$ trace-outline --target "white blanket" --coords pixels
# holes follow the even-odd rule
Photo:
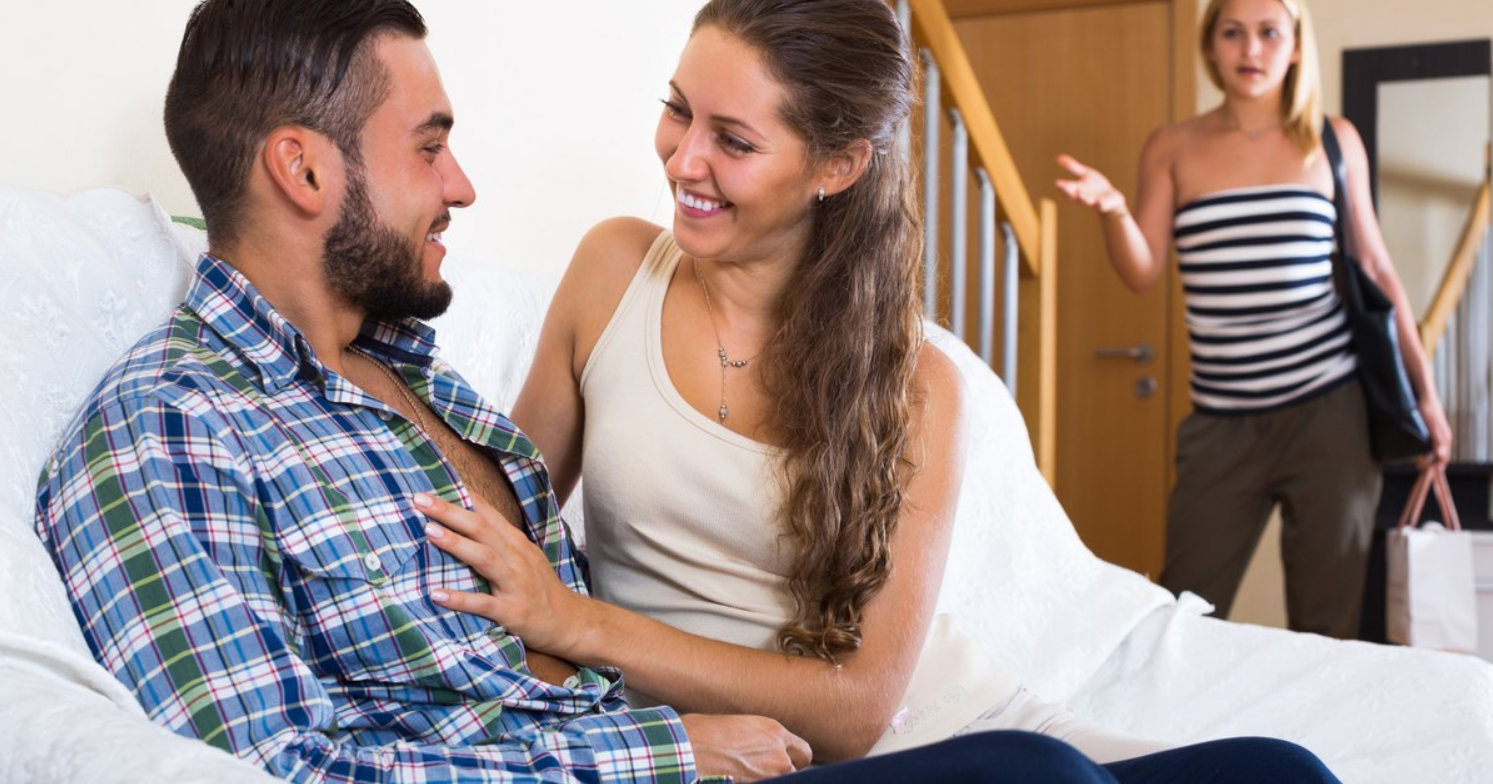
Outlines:
[[[1158,611],[1137,627],[1122,646],[1069,703],[1096,720],[1141,734],[1189,741],[1240,735],[1258,735],[1287,738],[1314,750],[1344,782],[1395,784],[1475,784],[1493,781],[1493,666],[1475,657],[1353,642],[1201,617],[1184,602],[1174,610]]]

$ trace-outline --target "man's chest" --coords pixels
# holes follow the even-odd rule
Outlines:
[[[439,432],[429,422],[440,420],[427,412],[425,428],[385,407],[337,404],[315,394],[289,393],[241,407],[232,414],[232,426],[244,450],[259,530],[243,534],[264,539],[272,562],[284,555],[288,568],[276,580],[303,574],[365,580],[400,591],[399,578],[407,578],[409,592],[430,590],[433,579],[461,575],[472,585],[470,570],[429,545],[424,531],[428,518],[413,504],[417,493],[427,493],[470,508],[475,497],[486,501],[548,551],[559,568],[565,564],[567,549],[541,464],[530,457],[466,442],[442,422]],[[404,568],[415,555],[421,556],[419,570]]]
[[[531,460],[470,445],[451,434],[454,443],[445,444],[408,422],[371,409],[308,405],[261,408],[243,422],[242,432],[262,442],[253,451],[258,536],[265,546],[264,576],[278,602],[288,635],[320,675],[342,682],[413,683],[444,689],[458,687],[464,677],[451,678],[450,663],[476,656],[514,668],[522,661],[522,651],[506,634],[494,638],[489,620],[447,612],[429,601],[432,589],[482,590],[484,585],[471,569],[432,546],[423,532],[427,519],[412,501],[420,491],[468,505],[473,494],[485,499],[530,531],[547,531],[547,506],[526,494],[522,504],[509,472],[522,482]]]

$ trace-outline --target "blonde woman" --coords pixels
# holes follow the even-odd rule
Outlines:
[[[1332,283],[1333,175],[1323,151],[1318,59],[1310,18],[1303,0],[1211,0],[1201,24],[1201,51],[1208,75],[1225,96],[1214,110],[1153,132],[1141,153],[1138,192],[1133,207],[1103,174],[1065,155],[1058,160],[1074,177],[1057,183],[1064,194],[1098,212],[1112,265],[1129,289],[1142,293],[1159,281],[1171,247],[1176,249],[1184,288],[1192,362],[1191,393],[1194,410],[1178,430],[1176,486],[1170,502],[1163,586],[1202,595],[1226,617],[1252,553],[1273,508],[1279,503],[1290,628],[1348,639],[1357,634],[1363,579],[1382,473],[1370,453],[1365,409],[1343,309]],[[1429,461],[1446,462],[1452,438],[1402,286],[1388,257],[1371,202],[1364,146],[1348,120],[1330,118],[1346,162],[1353,245],[1366,272],[1397,305],[1399,339],[1408,372],[1433,439]]]

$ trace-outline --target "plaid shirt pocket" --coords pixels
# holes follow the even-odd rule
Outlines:
[[[427,594],[420,552],[426,543],[409,535],[404,518],[380,521],[367,511],[343,507],[337,511],[321,510],[309,519],[277,530],[279,545],[287,566],[281,578],[299,629],[304,654],[320,675],[344,681],[409,682],[415,669],[432,663],[433,655],[421,626],[426,613],[410,604]]]

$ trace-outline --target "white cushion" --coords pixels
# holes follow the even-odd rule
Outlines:
[[[443,357],[465,378],[502,411],[509,411],[516,400],[533,358],[549,302],[559,282],[560,275],[516,272],[497,263],[498,259],[478,260],[447,258],[442,265],[442,274],[453,287],[454,297],[447,313],[431,322],[437,333],[436,339]]]
[[[0,188],[0,254],[6,275],[0,282],[0,449],[0,781],[51,782],[248,782],[274,779],[218,749],[175,735],[149,721],[126,688],[91,659],[58,575],[33,531],[34,497],[39,471],[62,431],[109,366],[144,333],[164,320],[182,297],[190,270],[186,261],[205,243],[200,232],[175,229],[156,203],[106,188],[64,197],[45,192]]]
[[[61,432],[109,366],[148,329],[162,321],[180,299],[187,279],[178,239],[158,204],[115,189],[100,189],[63,197],[45,192],[0,188],[0,254],[6,274],[0,281],[0,434],[0,586],[0,632],[24,633],[87,654],[56,573],[33,532],[35,488],[41,466],[54,447]]]
[[[255,767],[205,743],[177,735],[149,721],[128,690],[89,658],[35,639],[0,636],[0,781],[33,784],[98,784],[152,782],[219,784],[266,784],[277,780]]]
[[[958,365],[965,379],[969,450],[951,549],[938,609],[953,614],[967,634],[981,642],[1043,699],[1062,702],[1096,671],[1143,617],[1174,600],[1171,594],[1137,574],[1097,559],[1083,544],[1036,466],[1024,420],[1003,383],[970,349],[944,329],[928,323],[928,335]]]

